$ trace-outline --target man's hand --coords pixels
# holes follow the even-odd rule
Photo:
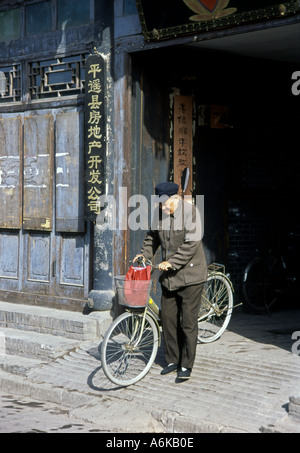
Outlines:
[[[162,262],[158,265],[158,269],[161,271],[167,271],[167,270],[172,268],[172,266],[168,261],[164,261]]]
[[[137,261],[141,261],[145,262],[145,259],[143,255],[142,254],[138,254],[138,256],[137,254],[133,260],[133,263]]]

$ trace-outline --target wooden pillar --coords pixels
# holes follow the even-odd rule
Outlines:
[[[128,266],[128,254],[129,230],[127,226],[127,208],[128,198],[130,191],[130,166],[131,144],[132,140],[131,135],[131,59],[126,52],[115,55],[115,77],[114,106],[115,116],[114,121],[115,125],[114,144],[115,153],[114,160],[114,167],[115,197],[117,208],[117,227],[114,237],[114,275],[121,275],[125,273]],[[127,188],[127,192],[120,189]]]

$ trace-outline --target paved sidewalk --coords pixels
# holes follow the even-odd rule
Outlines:
[[[213,343],[198,345],[196,361],[191,379],[187,382],[175,383],[176,374],[161,376],[160,372],[164,364],[163,353],[160,349],[154,365],[146,377],[135,385],[125,388],[118,388],[105,379],[100,360],[100,341],[85,341],[78,347],[72,351],[47,363],[27,369],[22,376],[0,370],[0,390],[32,397],[45,401],[53,402],[68,408],[71,416],[93,423],[101,424],[102,428],[114,432],[157,432],[180,433],[215,432],[296,432],[300,433],[300,421],[288,415],[289,397],[300,395],[300,355],[292,353],[292,347],[295,342],[292,338],[293,332],[300,331],[300,310],[281,311],[273,312],[271,318],[267,315],[248,315],[240,309],[236,309],[228,329],[219,340]]]

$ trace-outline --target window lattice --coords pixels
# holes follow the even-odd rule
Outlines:
[[[4,67],[0,67],[0,70],[2,74],[2,81],[4,90],[0,93],[0,103],[15,102],[21,101],[21,64],[17,64]],[[3,80],[5,76],[6,81]],[[5,89],[4,87],[5,84]]]
[[[29,66],[29,92],[31,100],[38,99],[67,96],[84,93],[85,67],[85,61],[88,55],[79,55],[54,59],[43,61],[30,62]]]

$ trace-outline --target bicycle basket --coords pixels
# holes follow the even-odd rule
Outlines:
[[[147,306],[149,299],[150,292],[152,284],[152,280],[126,280],[124,276],[114,277],[118,300],[120,305],[124,305],[129,307],[140,308]]]

